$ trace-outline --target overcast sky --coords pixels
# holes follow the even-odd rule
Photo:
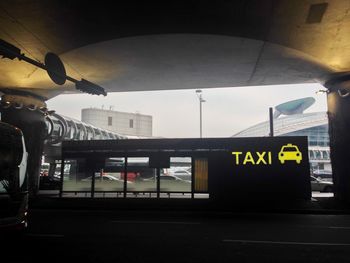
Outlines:
[[[81,120],[81,109],[91,107],[108,109],[112,106],[114,110],[128,112],[145,114],[153,116],[153,135],[167,137],[199,137],[199,100],[194,90],[173,90],[167,91],[127,92],[120,92],[110,93],[105,97],[85,94],[61,95],[52,99],[47,102],[49,110],[55,110],[59,114]],[[288,101],[305,97],[314,97],[317,101],[305,112],[327,111],[325,93],[316,94],[317,90],[324,89],[320,84],[300,84],[294,85],[223,88],[203,89],[203,98],[207,101],[203,104],[203,137],[227,137],[260,122],[268,120],[268,108]]]

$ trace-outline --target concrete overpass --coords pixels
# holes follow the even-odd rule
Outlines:
[[[99,1],[99,5],[78,1],[15,1],[5,0],[0,4],[1,24],[0,37],[5,40],[21,48],[23,52],[34,59],[42,61],[49,50],[61,56],[69,74],[78,78],[84,77],[105,87],[107,91],[120,91],[215,87],[313,82],[331,72],[349,70],[350,60],[348,38],[349,16],[347,12],[350,5],[348,1],[336,0],[329,3],[322,1],[300,0],[291,2],[286,0],[264,0],[216,1],[214,5],[211,1],[168,1],[166,5],[140,2],[130,3],[126,1],[115,8],[109,1]],[[63,92],[76,92],[72,85],[59,86],[52,83],[45,72],[21,62],[1,60],[2,73],[0,79],[0,89],[22,89],[35,93],[47,99]]]
[[[329,114],[333,164],[337,195],[341,199],[350,200],[350,174],[345,165],[348,155],[346,146],[350,141],[348,133],[349,128],[348,76],[346,72],[350,70],[350,2],[345,0],[320,1],[316,0],[281,0],[199,1],[168,1],[162,4],[154,2],[122,2],[116,6],[108,1],[93,3],[83,1],[3,0],[0,4],[0,38],[18,47],[28,56],[35,60],[44,61],[45,54],[50,51],[60,55],[70,76],[87,79],[101,85],[109,92],[144,90],[223,87],[314,82],[319,81],[328,88]],[[60,86],[53,83],[44,71],[20,61],[3,59],[0,63],[0,89],[3,94],[2,102],[7,104],[2,109],[2,119],[21,127],[26,135],[32,158],[30,166],[31,173],[35,173],[41,149],[38,145],[45,133],[42,112],[25,110],[40,108],[45,112],[45,101],[62,93],[79,92],[69,83]],[[18,110],[18,105],[24,105],[23,110]]]

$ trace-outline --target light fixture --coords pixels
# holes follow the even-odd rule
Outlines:
[[[105,96],[107,95],[107,94],[104,89],[100,86],[84,79],[83,79],[80,81],[76,82],[76,87],[77,89],[90,94],[101,95],[101,94]]]
[[[200,138],[202,138],[202,103],[205,102],[206,102],[202,97],[202,90],[198,89],[196,90],[196,94],[199,100],[199,104],[200,110],[199,108],[200,114]]]
[[[329,93],[329,91],[325,89],[321,89],[319,90],[314,93],[318,95],[319,94]]]

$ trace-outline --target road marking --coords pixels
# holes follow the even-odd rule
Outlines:
[[[337,229],[350,230],[350,227],[344,226],[329,226],[313,225],[295,225],[295,227],[306,228],[310,228],[327,229]],[[293,226],[292,224],[291,228]]]
[[[226,239],[228,240],[223,240],[223,242],[239,243],[243,243],[262,244],[268,244],[287,245],[301,245],[320,246],[350,246],[350,243],[323,243],[305,242],[292,242],[274,241],[268,241],[260,240],[262,241],[254,240],[232,240]]]
[[[350,227],[338,226],[332,226],[328,228],[333,229],[346,229],[350,230]]]
[[[117,220],[113,220],[112,223],[130,224],[169,224],[186,225],[198,225],[201,223],[197,222],[191,222],[173,221],[137,221]]]
[[[65,235],[57,234],[38,234],[32,233],[34,234],[28,234],[25,236],[36,237],[51,238],[63,238],[64,236]]]

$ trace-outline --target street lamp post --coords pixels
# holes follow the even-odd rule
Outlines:
[[[200,138],[202,138],[202,103],[206,101],[202,98],[202,90],[196,90],[196,93],[199,100],[200,112]]]

